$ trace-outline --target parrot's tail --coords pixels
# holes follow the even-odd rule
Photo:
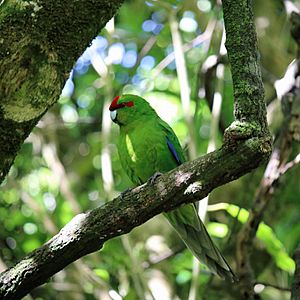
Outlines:
[[[227,262],[213,242],[208,233],[204,225],[200,219],[193,204],[189,204],[170,212],[164,214],[170,223],[172,225],[196,258],[203,263],[208,266],[211,271],[216,274],[225,279],[228,279],[233,282],[238,280]]]

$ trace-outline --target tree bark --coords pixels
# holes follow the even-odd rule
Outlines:
[[[25,139],[42,116],[58,99],[64,84],[74,63],[89,44],[116,12],[123,0],[84,0],[66,2],[61,0],[55,1],[37,0],[31,1],[1,1],[0,20],[0,100],[0,184],[7,174],[19,150]]]
[[[123,234],[144,223],[154,216],[162,212],[171,210],[183,204],[196,201],[203,198],[216,187],[236,179],[255,168],[265,160],[271,148],[268,138],[253,138],[230,146],[224,145],[221,149],[187,163],[157,179],[155,184],[146,184],[126,193],[103,206],[86,213],[79,214],[46,244],[32,252],[15,266],[0,275],[0,299],[19,299],[35,287],[43,283],[50,277],[70,263],[87,254],[96,251],[101,248],[104,242],[112,238]]]
[[[269,135],[266,117],[266,105],[264,99],[264,90],[261,75],[261,70],[259,62],[259,54],[252,7],[252,0],[222,0],[226,33],[226,46],[231,67],[234,92],[234,112],[236,121],[231,125],[227,131],[231,131],[231,137],[237,136],[246,138],[252,135]]]
[[[271,139],[267,128],[263,86],[261,80],[256,37],[250,0],[224,0],[224,13],[227,36],[227,47],[232,68],[235,99],[236,122],[225,132],[225,142],[221,149],[187,163],[161,177],[153,184],[145,184],[88,213],[78,215],[47,243],[34,251],[16,265],[0,275],[0,298],[11,299],[19,299],[35,287],[43,283],[51,276],[75,260],[102,247],[104,242],[114,237],[128,232],[161,212],[171,210],[183,204],[196,201],[204,197],[215,188],[236,179],[257,167],[267,159],[271,151]],[[40,30],[40,43],[30,43],[26,34],[16,32],[14,47],[5,42],[6,48],[14,52],[21,70],[14,69],[10,75],[6,75],[6,80],[17,78],[14,88],[6,90],[1,82],[1,91],[5,92],[8,108],[2,109],[4,116],[13,124],[22,124],[17,141],[7,147],[19,147],[23,140],[46,109],[57,99],[59,92],[58,86],[54,86],[53,81],[61,88],[65,78],[63,73],[70,69],[76,58],[88,43],[87,36],[82,44],[77,40],[71,40],[72,35],[81,23],[92,38],[96,33],[94,23],[103,26],[105,22],[103,14],[95,19],[90,28],[84,13],[83,1],[75,1],[83,6],[71,5],[73,14],[66,27],[60,18],[65,19],[64,14],[68,16],[69,11],[62,3],[56,7],[60,13],[53,12],[53,5],[40,0],[43,4],[41,10],[45,13],[39,18],[46,17],[48,26],[44,35]],[[34,6],[29,13],[21,4],[13,4],[32,21],[30,26],[42,26],[29,18],[38,8]],[[7,157],[8,162],[2,162],[2,177],[13,161],[12,156],[1,145],[1,150]],[[95,9],[102,10],[104,4],[97,1],[85,1],[89,7],[95,5]],[[113,14],[118,4],[110,7],[108,0],[105,7]],[[26,114],[21,113],[22,107],[18,104],[20,99],[24,102]],[[12,23],[23,22],[21,17],[13,16]],[[6,25],[10,22],[7,16],[10,10],[6,6]],[[25,119],[32,111],[35,118]],[[14,109],[20,110],[20,115],[15,117]],[[14,136],[14,131],[8,131],[8,137]],[[17,43],[21,39],[24,43],[17,47]],[[25,56],[27,48],[31,55]],[[72,25],[75,17],[76,29]],[[10,130],[5,127],[0,127],[4,130]],[[95,20],[103,18],[101,22]],[[7,60],[6,67],[10,66]],[[65,53],[64,48],[70,52]],[[31,58],[34,53],[38,54]]]

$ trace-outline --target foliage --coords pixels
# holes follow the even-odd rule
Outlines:
[[[164,120],[172,126],[185,149],[187,157],[193,158],[191,148],[195,147],[197,156],[205,154],[213,141],[217,147],[221,145],[223,130],[233,121],[233,94],[229,64],[220,49],[223,29],[222,10],[218,1],[199,0],[195,1],[144,1],[139,0],[125,2],[115,19],[110,22],[78,60],[63,91],[59,104],[46,114],[23,146],[0,193],[0,256],[2,263],[9,267],[28,253],[45,242],[76,214],[101,205],[132,185],[120,165],[115,145],[119,131],[109,120],[108,104],[117,95],[123,93],[138,93],[148,100]],[[100,252],[81,259],[53,277],[49,283],[32,291],[31,297],[38,299],[118,299],[188,299],[193,275],[193,258],[177,235],[160,215],[129,234],[109,241]],[[252,256],[252,267],[258,282],[265,282],[260,292],[262,299],[288,299],[289,292],[279,290],[276,286],[289,287],[295,265],[291,258],[293,251],[299,242],[299,212],[296,208],[300,192],[298,167],[283,177],[284,184],[280,186],[258,229]],[[287,66],[294,57],[296,49],[291,37],[284,7],[278,0],[255,1],[255,12],[260,51],[270,123],[274,136],[280,127],[282,118],[278,102],[274,96],[274,80],[283,76]],[[263,168],[211,193],[209,204],[224,203],[221,209],[208,209],[208,231],[214,236],[225,256],[235,270],[235,242],[241,223],[245,222],[263,172]],[[238,289],[211,275],[202,264],[200,274],[197,278],[198,286],[197,299],[238,299]],[[184,67],[174,61],[173,51],[184,50],[189,86],[183,86],[178,80],[177,71]],[[182,49],[176,49],[170,25],[174,11],[183,45]],[[215,101],[222,101],[219,124],[214,128],[213,121],[219,119],[207,95],[218,92]],[[190,89],[189,113],[185,110],[180,92],[184,89]],[[215,57],[219,57],[220,64],[211,69],[206,67]],[[201,35],[205,41],[199,42]]]

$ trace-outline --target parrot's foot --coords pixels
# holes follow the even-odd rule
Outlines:
[[[155,172],[148,180],[147,183],[152,184],[154,184],[155,180],[163,174],[159,172]]]

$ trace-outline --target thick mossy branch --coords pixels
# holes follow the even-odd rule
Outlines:
[[[4,178],[13,162],[16,155],[25,139],[42,116],[58,99],[65,81],[73,65],[80,55],[115,13],[124,0],[106,0],[98,1],[94,0],[76,1],[48,1],[44,0],[26,1],[15,0],[1,2],[0,19],[0,108],[0,183]]]
[[[252,8],[252,0],[222,0],[226,33],[226,47],[228,51],[229,60],[231,65],[235,102],[235,118],[239,123],[238,127],[242,124],[251,123],[250,127],[246,125],[246,131],[253,130],[252,135],[262,135],[269,134],[266,118],[266,109],[264,99],[264,90],[261,75],[261,71],[259,61],[259,55]],[[242,131],[241,135],[244,136]]]
[[[82,256],[100,249],[105,241],[128,232],[161,212],[171,210],[183,204],[196,201],[205,197],[212,189],[236,179],[255,168],[267,157],[270,150],[269,142],[262,138],[253,138],[235,145],[234,148],[227,146],[198,159],[184,164],[178,168],[158,178],[154,184],[146,184],[126,193],[103,206],[84,214],[78,215],[47,243],[27,256],[14,267],[6,271],[0,275],[0,299],[19,299],[35,287],[43,283],[51,276]]]

